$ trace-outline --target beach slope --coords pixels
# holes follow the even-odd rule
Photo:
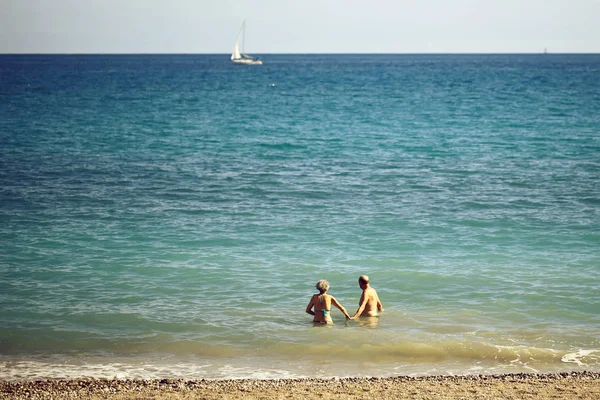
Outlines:
[[[554,374],[513,374],[501,375],[365,378],[243,380],[198,380],[194,381],[174,379],[152,380],[104,380],[92,379],[70,380],[53,380],[30,382],[0,382],[0,399],[132,399],[238,399],[357,399],[368,398],[395,399],[400,398],[425,399],[600,399],[600,372],[572,372]]]

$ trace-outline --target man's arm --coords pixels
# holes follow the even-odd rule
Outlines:
[[[379,298],[377,291],[375,291],[375,297],[377,305],[377,310],[379,311],[383,311],[383,306]]]
[[[361,297],[361,302],[359,307],[354,316],[349,319],[354,319],[357,317],[361,315],[365,308],[368,301],[368,296],[363,293]]]

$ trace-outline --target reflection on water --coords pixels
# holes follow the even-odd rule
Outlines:
[[[345,319],[346,320],[341,320],[330,322],[316,322],[312,321],[313,326],[316,327],[332,327],[335,323],[335,325],[344,326],[348,326],[352,321]]]
[[[370,317],[358,317],[358,318],[354,320],[356,322],[357,326],[364,328],[375,328],[379,325],[380,317],[378,316],[372,316]]]

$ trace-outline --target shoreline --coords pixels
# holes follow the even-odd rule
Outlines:
[[[252,379],[216,380],[155,379],[151,380],[109,379],[98,379],[88,378],[68,380],[0,381],[0,399],[67,399],[71,398],[102,399],[126,399],[131,398],[158,399],[230,399],[243,397],[249,399],[259,398],[263,399],[346,398],[372,398],[467,399],[497,398],[508,399],[600,399],[600,372],[581,371],[543,374],[523,373],[492,375],[428,376],[403,376],[379,378],[344,378]]]

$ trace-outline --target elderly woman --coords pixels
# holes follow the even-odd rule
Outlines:
[[[345,308],[332,296],[326,293],[331,285],[325,280],[319,280],[316,285],[319,294],[314,294],[311,299],[306,309],[307,313],[314,316],[313,322],[324,324],[332,324],[333,321],[330,315],[331,305],[333,305],[340,310],[345,315],[346,319],[351,319]]]

